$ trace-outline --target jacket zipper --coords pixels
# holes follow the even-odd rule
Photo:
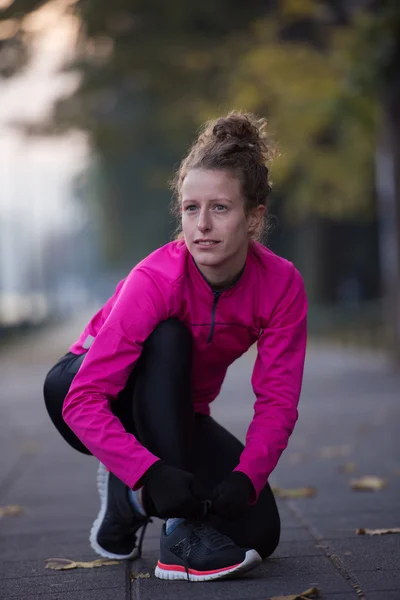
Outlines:
[[[212,315],[211,326],[209,334],[207,341],[208,343],[211,342],[213,336],[215,324],[216,307],[220,296],[222,292],[213,292],[214,299],[212,309]]]

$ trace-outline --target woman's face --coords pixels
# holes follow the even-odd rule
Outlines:
[[[264,215],[264,206],[259,206],[249,215],[245,215],[245,202],[241,192],[240,180],[230,172],[225,170],[213,170],[193,169],[188,172],[183,182],[181,191],[182,227],[186,244],[196,263],[207,279],[212,283],[213,275],[216,282],[233,277],[244,267],[250,236]]]

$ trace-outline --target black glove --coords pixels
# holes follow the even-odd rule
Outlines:
[[[227,520],[234,520],[244,515],[247,506],[251,497],[255,492],[253,485],[248,476],[239,471],[233,471],[225,480],[214,488],[211,497],[211,507],[210,512],[214,513]]]
[[[163,461],[159,461],[150,467],[141,479],[141,482],[144,486],[144,493],[145,497],[149,496],[154,506],[158,516],[162,518],[181,517],[188,518],[194,518],[202,516],[204,512],[204,502],[206,499],[206,495],[200,484],[196,480],[192,474],[183,470],[166,465]]]

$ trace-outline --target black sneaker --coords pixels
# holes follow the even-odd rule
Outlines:
[[[230,538],[220,533],[209,524],[203,521],[196,521],[186,520],[178,526],[167,536],[165,523],[162,527],[160,542],[160,557],[155,570],[155,576],[161,579],[197,581],[205,581],[225,578],[250,571],[260,564],[262,560],[259,554],[253,549],[244,549],[237,547]]]
[[[97,485],[101,504],[99,513],[93,524],[90,535],[90,543],[93,550],[105,558],[125,559],[132,559],[140,556],[146,526],[152,520],[139,514],[132,506],[128,496],[128,487],[114,475],[108,471],[100,462],[97,475]],[[138,544],[136,533],[142,528]]]

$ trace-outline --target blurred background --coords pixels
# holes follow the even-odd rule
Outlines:
[[[203,121],[234,109],[251,110],[268,119],[269,132],[280,151],[270,166],[273,189],[270,206],[270,231],[266,244],[275,252],[293,261],[305,278],[310,304],[310,336],[358,348],[379,348],[400,366],[400,3],[396,0],[204,0],[200,2],[148,0],[103,2],[92,0],[0,0],[0,343],[100,306],[136,262],[171,238],[175,225],[169,213],[169,180]]]

